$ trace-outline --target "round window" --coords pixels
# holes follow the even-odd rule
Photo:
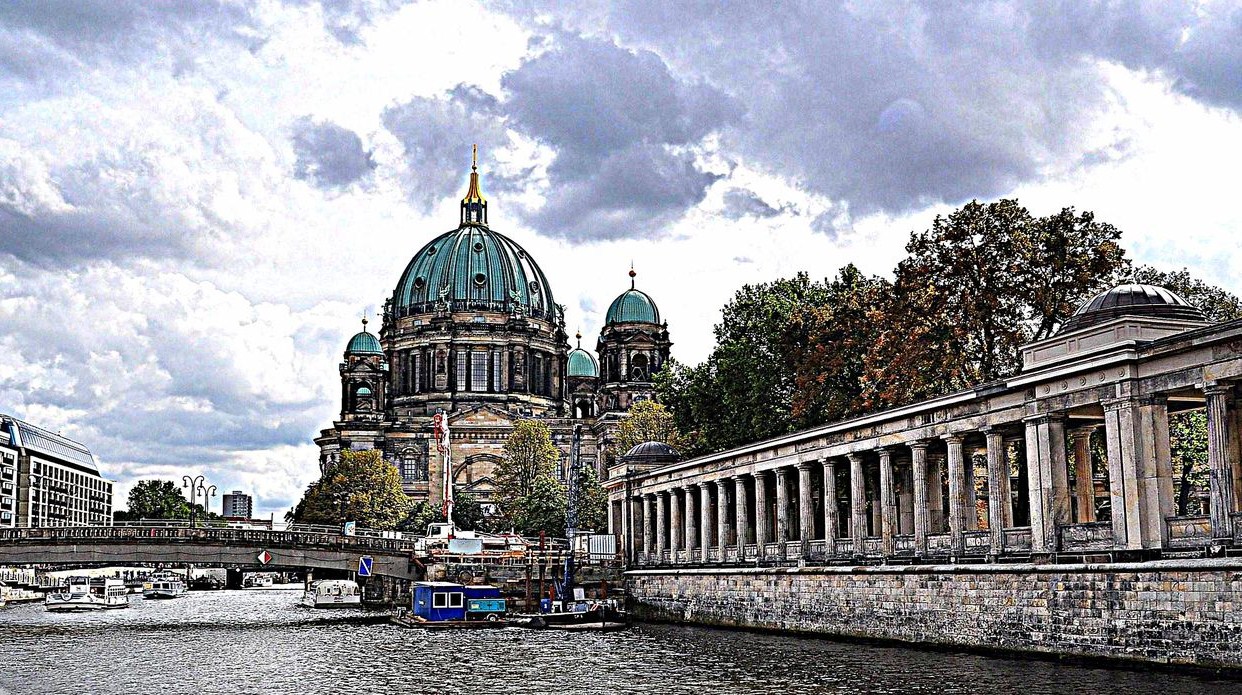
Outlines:
[[[414,287],[420,289],[424,287],[426,283],[425,279],[422,277],[417,277],[414,281]]]
[[[483,252],[484,246],[481,241],[476,241],[473,246],[474,251],[479,252]]]
[[[486,284],[487,278],[485,274],[481,273],[477,273],[474,277],[474,281],[477,285],[482,286]]]

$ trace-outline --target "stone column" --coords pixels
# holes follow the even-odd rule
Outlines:
[[[693,551],[699,547],[697,540],[697,515],[696,502],[694,496],[695,485],[688,485],[683,488],[685,496],[684,522],[685,526],[684,541],[688,561],[693,559]]]
[[[639,528],[644,516],[643,510],[645,506],[641,495],[630,497],[629,511],[630,533],[627,539],[630,549],[630,562],[633,563],[637,562],[640,547],[642,546]]]
[[[786,467],[776,468],[776,525],[775,542],[786,543],[789,539],[788,522],[789,518],[788,485],[788,472]]]
[[[1104,402],[1105,414],[1105,430],[1108,452],[1112,522],[1115,543],[1120,547],[1130,549],[1162,547],[1167,537],[1166,517],[1174,512],[1166,400],[1156,397],[1129,397]]]
[[[993,555],[999,555],[1004,549],[1004,528],[1012,526],[1012,510],[1010,497],[1009,470],[1003,434],[991,427],[984,429],[986,441],[988,468],[988,522],[990,534],[990,550]]]
[[[674,488],[669,491],[670,512],[669,517],[670,535],[671,539],[670,546],[671,550],[675,553],[683,548],[681,507],[678,488]]]
[[[927,537],[929,528],[927,451],[930,443],[926,441],[920,441],[909,444],[912,454],[912,476],[914,504],[913,512],[914,520],[914,536],[916,553],[920,555],[926,554],[927,546]]]
[[[893,474],[892,451],[888,448],[882,447],[877,450],[879,455],[880,475],[881,534],[883,553],[887,557],[894,555],[894,537],[897,527],[897,507],[893,481]]]
[[[1072,429],[1070,435],[1074,450],[1075,490],[1075,514],[1077,523],[1087,523],[1096,521],[1095,506],[1095,497],[1090,444],[1090,438],[1096,427],[1090,426]]]
[[[867,534],[867,523],[865,489],[865,483],[863,473],[863,460],[861,454],[851,453],[846,456],[850,463],[851,485],[851,535],[854,541],[854,549],[857,554],[863,554],[863,540]]]
[[[945,533],[948,529],[944,506],[944,477],[942,473],[943,456],[937,453],[932,453],[929,448],[927,459],[927,501],[929,525],[929,533]]]
[[[720,559],[724,561],[724,550],[730,543],[730,534],[728,514],[728,492],[730,479],[726,477],[716,481],[717,493],[717,521],[718,527],[716,540],[720,550]]]
[[[811,462],[802,462],[797,465],[799,486],[799,535],[801,541],[809,541],[813,539],[815,526],[812,494],[811,467]]]
[[[1228,386],[1219,382],[1210,382],[1205,386],[1208,457],[1210,480],[1210,519],[1213,538],[1231,538],[1233,534],[1230,513],[1234,511],[1235,505],[1232,464],[1228,453],[1230,442],[1228,400],[1231,391]]]
[[[1066,448],[1063,414],[1055,413],[1025,419],[1026,443],[1026,455],[1032,536],[1032,553],[1051,553],[1057,550],[1057,526],[1069,523],[1070,513],[1066,461]]]
[[[769,529],[767,496],[766,475],[764,471],[754,473],[755,495],[755,534],[758,557],[763,557],[766,543],[770,542]]]
[[[655,502],[655,495],[651,493],[643,494],[643,522],[644,536],[643,553],[649,557],[655,552],[656,545],[655,532],[655,525],[653,521],[652,508]]]
[[[739,555],[737,559],[741,560],[743,555],[742,548],[746,545],[748,533],[749,521],[747,514],[745,476],[738,475],[733,478],[734,482],[735,535],[735,542],[738,547]]]
[[[946,461],[949,489],[949,530],[954,551],[960,553],[964,550],[963,533],[968,527],[967,511],[968,497],[966,493],[966,477],[964,466],[963,438],[956,434],[948,434],[941,437],[946,443],[947,454]]]
[[[839,534],[836,480],[834,463],[827,459],[821,461],[823,468],[823,485],[824,503],[826,551],[830,555],[835,552],[835,540]]]
[[[700,529],[701,539],[700,548],[701,560],[706,563],[709,559],[709,549],[712,544],[711,505],[711,483],[704,482],[700,484],[701,497],[700,502]]]
[[[662,558],[663,552],[669,548],[668,541],[668,497],[669,493],[663,491],[656,494],[656,547],[657,551]]]

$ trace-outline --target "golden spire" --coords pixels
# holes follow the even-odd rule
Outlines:
[[[487,201],[481,193],[479,185],[479,176],[477,170],[477,143],[472,148],[472,163],[469,187],[462,202],[465,203],[481,203]]]

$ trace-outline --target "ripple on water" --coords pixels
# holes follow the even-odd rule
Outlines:
[[[297,607],[297,591],[196,592],[174,601],[134,601],[132,609],[96,614],[51,614],[36,604],[0,609],[0,693],[228,693],[337,693],[345,691],[425,694],[504,693],[514,695],[561,693],[687,694],[938,693],[1019,692],[1028,695],[1047,693],[1179,693],[1242,692],[1242,683],[1200,677],[926,651],[775,635],[668,626],[640,626],[626,632],[590,634],[516,630],[448,631],[409,630],[376,621],[376,616],[357,610],[319,611]]]

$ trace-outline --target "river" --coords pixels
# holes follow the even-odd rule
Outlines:
[[[587,634],[519,630],[423,631],[391,626],[360,610],[330,611],[297,607],[298,592],[278,589],[222,592],[195,592],[174,601],[146,601],[134,595],[130,609],[94,614],[51,614],[35,603],[0,609],[0,693],[130,694],[361,693],[443,694],[470,693],[538,694],[623,693],[643,694],[980,693],[1162,693],[1242,692],[1242,683],[1199,676],[931,651],[755,633],[645,624],[621,633]]]

